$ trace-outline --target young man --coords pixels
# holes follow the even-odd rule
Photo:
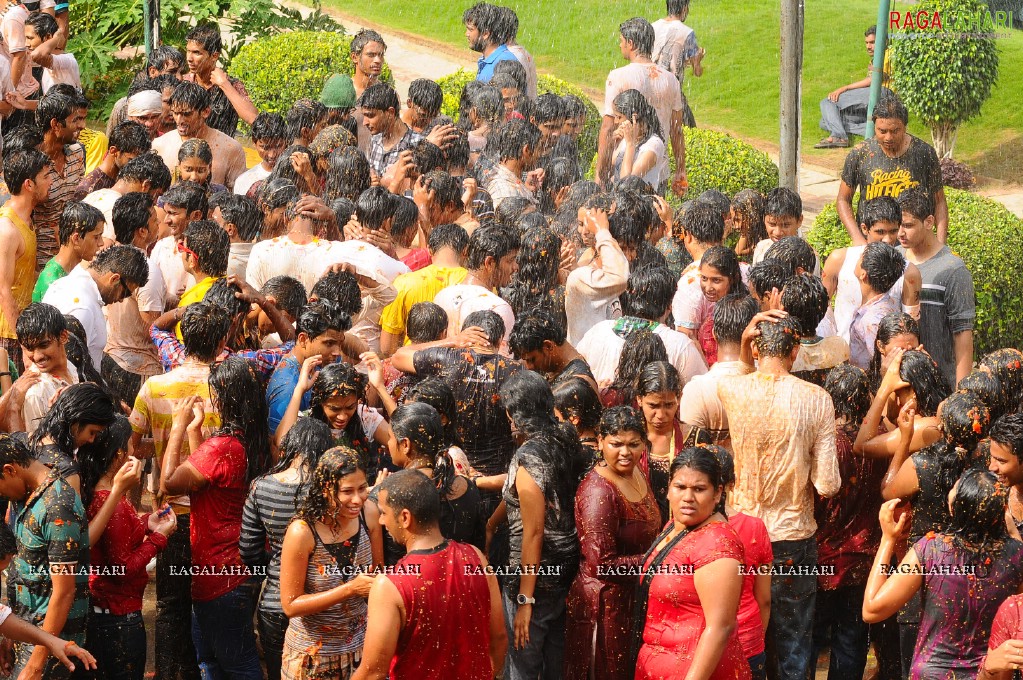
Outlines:
[[[59,247],[57,236],[59,218],[66,202],[70,200],[85,174],[85,150],[78,142],[79,135],[84,128],[89,102],[79,93],[73,96],[63,94],[56,89],[40,98],[36,113],[37,124],[45,131],[41,149],[51,161],[47,167],[50,178],[49,192],[46,198],[35,207],[32,215],[37,238],[36,251],[37,269],[41,270],[56,253]]]
[[[651,56],[655,38],[654,29],[646,19],[634,18],[621,24],[619,45],[622,55],[629,61],[628,65],[611,71],[607,80],[603,116],[598,145],[597,174],[598,182],[609,184],[613,149],[612,135],[614,128],[613,100],[623,91],[633,89],[640,91],[657,113],[662,131],[669,136],[676,163],[676,170],[671,181],[672,189],[679,195],[683,194],[686,184],[685,161],[685,143],[682,118],[683,106],[678,78],[652,61]]]
[[[115,184],[120,171],[127,163],[141,154],[148,152],[151,147],[151,141],[145,126],[133,121],[127,121],[115,127],[110,137],[106,154],[98,167],[82,179],[75,191],[74,200],[82,201],[87,195],[99,190],[110,188]]]
[[[389,676],[441,680],[447,678],[482,678],[501,677],[508,642],[497,576],[486,572],[487,562],[480,550],[474,546],[446,540],[440,531],[441,504],[431,479],[414,470],[401,470],[391,475],[381,484],[377,504],[380,511],[379,522],[406,552],[393,573],[377,579],[369,594],[366,640],[361,663],[352,680],[384,680]],[[437,626],[436,621],[459,620],[459,627]],[[443,590],[431,587],[434,583],[445,583]]]
[[[799,326],[800,333],[799,350],[790,372],[795,376],[822,387],[832,367],[849,360],[849,348],[848,341],[837,335],[823,337],[816,332],[828,310],[828,295],[821,282],[817,277],[803,271],[786,279],[780,291],[779,301],[782,307]]]
[[[748,285],[752,296],[756,299],[760,306],[760,311],[766,311],[772,308],[772,296],[780,294],[789,275],[787,268],[780,262],[776,260],[764,260],[750,267]]]
[[[116,245],[102,251],[93,258],[90,268],[76,267],[66,276],[54,282],[43,297],[43,302],[55,306],[64,314],[71,314],[80,320],[88,337],[88,349],[94,365],[98,367],[102,365],[103,350],[107,340],[107,327],[103,309],[105,305],[117,303],[134,294],[136,290],[147,283],[149,275],[145,254],[133,246]]]
[[[621,247],[610,232],[608,216],[604,210],[587,206],[579,209],[580,236],[583,242],[592,246],[592,259],[569,273],[565,286],[565,304],[568,327],[568,342],[577,347],[587,330],[600,322],[620,316],[619,295],[626,290],[629,274],[629,263]]]
[[[381,82],[367,88],[357,101],[362,117],[362,121],[372,136],[368,156],[372,171],[381,178],[397,163],[402,152],[408,150],[423,137],[409,128],[399,117],[400,105],[396,91]]]
[[[414,80],[409,86],[407,103],[401,114],[402,121],[415,133],[425,135],[429,132],[438,116],[443,102],[443,93],[439,85],[430,79],[421,78]]]
[[[849,147],[849,134],[863,135],[865,131],[866,113],[874,68],[873,63],[876,39],[876,25],[869,27],[864,34],[865,45],[869,60],[867,74],[863,79],[844,85],[833,91],[820,101],[821,120],[820,127],[829,133],[827,137],[814,146],[818,149],[841,148]],[[882,87],[888,88],[891,74],[891,64],[888,52],[886,48],[883,66]]]
[[[60,310],[48,304],[34,303],[27,307],[19,318],[16,330],[23,355],[31,364],[26,371],[40,374],[40,380],[26,391],[20,417],[21,428],[30,435],[35,432],[40,422],[49,410],[53,399],[62,389],[79,382],[77,368],[68,361],[65,348],[68,337],[67,322]]]
[[[104,246],[112,246],[116,239],[113,223],[113,209],[116,203],[121,197],[130,193],[140,192],[148,194],[155,203],[171,185],[171,174],[158,154],[151,152],[147,152],[127,162],[118,173],[116,182],[109,188],[96,190],[86,196],[82,201],[97,208],[103,213],[105,225],[103,233]]]
[[[822,389],[789,374],[799,350],[800,325],[793,319],[776,312],[757,315],[743,334],[743,360],[750,365],[757,358],[757,371],[748,375],[722,378],[717,390],[728,419],[737,480],[731,500],[736,509],[763,520],[771,540],[775,567],[811,569],[816,565],[817,547],[815,538],[814,491],[826,498],[838,493],[841,482],[836,451],[834,406],[830,396]],[[767,633],[777,653],[777,677],[788,679],[804,678],[811,667],[813,627],[817,576],[812,573],[772,579],[771,621]]]
[[[905,267],[905,258],[892,246],[882,242],[874,242],[866,246],[855,269],[855,274],[859,282],[862,303],[853,316],[850,329],[850,363],[865,370],[869,368],[875,349],[875,342],[879,323],[886,315],[901,312],[901,304],[890,295],[890,291],[901,277]]]
[[[546,376],[553,389],[563,382],[577,377],[586,381],[597,391],[597,383],[584,357],[566,340],[567,331],[563,322],[547,310],[536,309],[517,319],[509,340],[509,346],[515,358],[523,362],[526,368]]]
[[[838,214],[856,246],[866,243],[858,228],[859,220],[853,215],[851,203],[854,193],[859,192],[861,209],[865,202],[880,196],[889,196],[897,200],[903,191],[913,188],[921,188],[935,206],[934,213],[938,239],[943,245],[946,241],[948,228],[948,209],[943,187],[941,169],[934,149],[924,141],[907,133],[908,111],[896,95],[890,93],[880,98],[872,112],[876,136],[862,142],[850,152],[845,161],[837,201]]]
[[[538,80],[536,67],[533,57],[524,47],[517,43],[517,37],[519,26],[519,21],[516,13],[510,7],[496,6],[499,19],[497,26],[498,35],[497,41],[506,45],[508,49],[522,66],[526,76],[525,90],[524,94],[531,99],[537,99],[537,84]]]
[[[935,204],[923,188],[907,189],[897,197],[903,214],[899,234],[900,247],[907,260],[917,266],[922,281],[920,321],[920,340],[952,386],[971,371],[973,360],[973,328],[976,315],[974,286],[971,274],[961,259],[953,254],[934,231],[935,219]]]
[[[213,159],[211,182],[224,185],[232,191],[236,179],[246,170],[245,152],[241,144],[227,134],[207,124],[211,109],[210,94],[200,85],[190,82],[182,82],[175,88],[170,101],[176,129],[161,136],[153,142],[153,148],[162,158],[172,173],[178,164],[178,151],[185,140],[196,138],[205,140],[211,148]]]
[[[85,642],[86,620],[89,609],[88,573],[89,557],[88,527],[85,510],[78,493],[60,473],[35,460],[26,445],[12,436],[2,435],[0,439],[0,496],[23,505],[12,519],[18,552],[8,572],[8,585],[17,598],[11,603],[14,615],[40,627],[47,633],[67,639],[66,648]],[[17,643],[14,650],[12,676],[39,677],[61,679],[70,677],[70,670],[56,658],[52,658],[46,646]]]
[[[990,462],[987,468],[999,477],[1001,482],[1015,491],[1017,498],[1023,489],[1023,414],[1015,413],[1002,416],[993,423],[989,432],[990,444]],[[1014,515],[1013,521],[1018,522]]]
[[[446,312],[449,320],[448,337],[454,337],[464,327],[465,321],[472,313],[482,310],[493,311],[502,318],[504,331],[497,346],[507,354],[507,342],[515,322],[515,318],[511,306],[494,292],[507,285],[518,270],[517,257],[519,246],[518,234],[499,226],[489,226],[477,229],[469,239],[466,260],[467,275],[461,283],[444,287],[432,300]]]
[[[705,437],[709,437],[715,445],[730,446],[728,419],[716,389],[722,379],[729,376],[746,375],[754,369],[742,361],[740,356],[742,333],[759,310],[756,300],[751,296],[733,294],[725,297],[716,304],[713,313],[713,334],[718,346],[718,359],[705,374],[695,376],[684,386],[679,403],[678,419],[688,430],[686,437],[687,441],[706,441]]]
[[[259,114],[241,81],[228,75],[217,63],[222,49],[222,42],[218,25],[211,23],[202,23],[193,28],[186,36],[186,60],[189,72],[183,77],[184,81],[198,84],[209,93],[209,112],[204,124],[232,138],[236,134],[239,117],[250,126]]]
[[[621,300],[622,315],[619,319],[602,321],[589,329],[576,347],[586,359],[599,385],[614,378],[622,350],[630,335],[639,330],[649,330],[661,338],[667,351],[668,359],[678,371],[680,381],[683,385],[693,377],[707,372],[707,367],[698,346],[686,335],[663,324],[670,312],[671,299],[675,288],[675,282],[670,272],[665,268],[648,265],[635,271],[629,276],[627,288]]]
[[[834,297],[831,334],[840,335],[848,341],[849,329],[853,313],[862,303],[859,283],[855,274],[856,265],[862,257],[865,245],[836,249],[829,255],[822,270],[822,280],[829,295]],[[868,243],[882,242],[892,246],[898,245],[898,234],[901,227],[902,213],[897,201],[887,196],[881,196],[865,203],[861,211],[860,230]],[[919,271],[913,263],[907,263],[904,274],[892,287],[888,294],[894,301],[900,303],[901,310],[919,320],[920,313],[920,291],[921,283]]]
[[[513,197],[524,198],[535,205],[537,201],[536,196],[542,182],[543,174],[542,170],[534,170],[539,158],[539,147],[541,139],[541,132],[536,126],[523,120],[512,120],[498,127],[491,141],[496,149],[499,163],[485,183],[484,189],[491,195],[496,210],[505,199]]]
[[[694,77],[701,77],[703,72],[702,61],[706,50],[698,45],[694,30],[684,23],[688,17],[690,6],[690,0],[667,0],[667,16],[652,23],[655,36],[652,59],[655,63],[675,75],[682,87],[684,82],[685,68],[691,65]],[[695,128],[695,119],[683,92],[684,124]]]
[[[30,13],[22,1],[9,4],[0,23],[0,34],[2,34],[2,54],[9,65],[9,85],[6,85],[8,91],[13,91],[25,99],[34,96],[40,86],[32,74],[32,61],[25,34],[25,23]],[[31,112],[13,111],[5,101],[3,104],[8,107],[4,114],[10,116],[5,122],[5,126],[16,127],[32,121]],[[53,42],[58,42],[54,37]]]
[[[756,244],[752,260],[754,265],[764,259],[767,251],[773,244],[784,238],[792,236],[798,236],[803,220],[802,201],[797,193],[784,187],[779,187],[770,191],[766,198],[764,223],[766,227],[767,237]]]
[[[288,111],[285,117],[287,128],[287,139],[290,144],[308,147],[322,129],[326,126],[327,114],[326,107],[319,102],[308,98],[301,98],[296,101]]]
[[[210,218],[223,228],[229,237],[230,251],[226,274],[244,278],[252,248],[259,237],[263,222],[263,215],[254,201],[244,196],[222,192],[211,197],[210,202],[212,211]]]
[[[273,277],[283,275],[290,276],[300,281],[309,289],[315,284],[323,270],[317,266],[317,254],[327,249],[331,242],[315,237],[315,222],[307,215],[302,213],[299,208],[303,201],[297,190],[290,187],[284,214],[287,225],[287,233],[279,237],[258,242],[251,248],[244,278],[254,288],[258,290]]]
[[[464,11],[462,20],[466,29],[465,33],[470,49],[483,55],[478,61],[477,81],[489,82],[494,74],[494,67],[499,61],[510,60],[517,61],[515,55],[510,51],[505,43],[497,40],[507,38],[501,27],[503,17],[497,7],[488,3],[482,2],[474,5]]]
[[[0,240],[5,246],[0,252],[0,344],[20,368],[22,363],[20,347],[15,331],[15,325],[23,309],[29,305],[36,280],[36,233],[32,227],[32,214],[35,207],[44,201],[48,195],[51,179],[48,156],[37,150],[9,151],[3,159],[4,177],[13,196],[0,209]]]
[[[65,83],[81,89],[81,80],[79,66],[73,54],[67,53],[58,47],[58,42],[52,38],[59,35],[59,29],[56,19],[45,12],[32,12],[24,24],[26,45],[30,51],[32,64],[43,69],[40,79],[41,90],[45,94],[54,84]]]
[[[360,29],[353,38],[350,48],[350,56],[354,66],[354,73],[352,80],[357,100],[370,87],[378,83],[383,66],[387,46],[380,34],[373,30],[367,29]]]
[[[351,327],[351,318],[334,303],[328,300],[319,300],[305,306],[299,314],[296,324],[297,337],[294,347],[277,366],[270,379],[266,393],[269,410],[269,424],[271,434],[275,433],[287,409],[300,376],[302,365],[310,357],[320,355],[319,366],[325,366],[343,359],[342,350],[345,334]],[[302,398],[302,410],[308,410],[311,392],[306,392]]]
[[[469,239],[464,229],[454,224],[442,224],[431,231],[428,240],[428,247],[432,263],[423,269],[396,277],[393,284],[396,291],[396,298],[382,310],[380,319],[381,329],[380,346],[382,358],[390,356],[400,347],[406,337],[406,322],[411,309],[416,303],[433,301],[441,290],[449,286],[461,283],[469,273],[462,265]]]
[[[105,225],[103,214],[96,208],[85,203],[73,201],[66,204],[59,223],[59,233],[60,249],[55,257],[51,259],[40,273],[32,294],[32,302],[40,302],[49,288],[55,281],[65,276],[83,262],[91,262],[102,245],[102,236]]]
[[[244,196],[255,183],[266,179],[269,175],[287,144],[287,126],[283,117],[276,113],[260,113],[253,122],[251,128],[251,136],[252,144],[260,158],[261,162],[241,174],[235,181],[234,193]]]
[[[208,211],[208,200],[205,190],[197,184],[189,182],[180,182],[164,193],[164,218],[160,229],[168,231],[169,235],[161,239],[154,245],[150,254],[150,268],[159,271],[164,288],[164,301],[166,309],[176,307],[185,291],[195,285],[195,279],[186,271],[177,244],[183,239],[185,230],[190,222],[205,219]]]
[[[538,157],[543,157],[552,152],[560,137],[565,121],[565,112],[561,97],[551,93],[546,93],[537,97],[530,113],[530,122],[540,130],[541,136],[538,146]]]

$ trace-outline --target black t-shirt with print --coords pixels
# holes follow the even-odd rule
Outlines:
[[[920,187],[933,198],[943,185],[940,165],[935,151],[930,145],[909,134],[910,144],[906,152],[897,158],[892,158],[886,155],[875,138],[861,142],[848,154],[841,176],[841,180],[860,194],[859,207],[866,201],[882,196],[896,198],[905,189]]]

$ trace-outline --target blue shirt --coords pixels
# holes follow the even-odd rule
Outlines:
[[[487,57],[481,57],[478,61],[478,69],[477,80],[483,82],[489,82],[494,75],[494,67],[499,61],[512,60],[516,60],[516,58],[506,45],[501,45]]]
[[[295,356],[287,356],[276,368],[270,378],[267,389],[267,399],[269,410],[269,425],[271,434],[275,433],[287,409],[300,376],[301,364]],[[311,393],[307,392],[303,395],[300,408],[304,411],[310,408]]]

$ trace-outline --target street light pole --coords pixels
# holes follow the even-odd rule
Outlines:
[[[804,4],[803,0],[781,0],[781,39],[780,132],[780,185],[798,192],[799,165],[801,128],[801,77],[803,50]]]

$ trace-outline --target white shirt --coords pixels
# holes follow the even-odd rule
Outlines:
[[[273,239],[261,241],[253,245],[249,254],[245,275],[245,280],[257,290],[261,290],[267,281],[277,276],[289,276],[300,281],[309,292],[321,274],[317,269],[315,262],[320,254],[328,248],[330,241],[313,238],[310,242],[303,244],[296,243],[289,236],[285,235]]]
[[[591,328],[577,345],[577,349],[586,359],[597,382],[609,381],[614,378],[625,341],[614,329],[617,320],[607,320],[599,323]],[[663,341],[670,363],[678,370],[681,383],[685,384],[693,377],[707,372],[707,367],[698,347],[689,337],[662,324],[658,324],[652,331]]]
[[[226,275],[229,276],[233,275],[245,280],[249,258],[254,244],[247,242],[232,242],[230,245],[229,257]]]
[[[81,322],[87,335],[89,353],[97,370],[101,366],[103,350],[107,341],[106,321],[103,312],[104,303],[97,285],[91,273],[79,264],[66,276],[53,282],[41,301],[57,308],[64,314],[71,314]]]
[[[112,241],[116,241],[116,237],[112,215],[113,206],[122,195],[113,189],[108,188],[94,191],[87,195],[82,201],[98,209],[103,213],[105,221],[103,232],[103,238]]]
[[[151,251],[149,263],[150,273],[150,282],[152,282],[154,269],[159,271],[161,280],[163,284],[164,309],[170,309],[177,306],[183,293],[196,284],[194,277],[185,270],[181,254],[177,252],[177,243],[173,236],[167,236],[156,243]]]
[[[50,68],[44,68],[41,77],[41,85],[44,95],[54,84],[69,84],[81,90],[80,69],[75,57],[69,53],[52,55],[52,64]]]
[[[679,82],[676,76],[654,63],[631,63],[625,66],[611,71],[606,82],[605,101],[603,115],[614,116],[613,101],[618,94],[630,89],[637,89],[656,111],[664,138],[670,139],[670,124],[673,111],[681,111],[683,107]]]
[[[529,52],[523,47],[517,43],[505,45],[508,49],[523,66],[526,73],[526,94],[531,99],[537,98],[537,84],[538,80],[536,67],[533,59]]]
[[[634,167],[644,153],[649,152],[654,154],[655,161],[651,168],[641,177],[657,192],[662,183],[668,178],[669,164],[666,146],[662,138],[656,135],[652,135],[636,149],[633,162]],[[615,150],[613,166],[616,180],[620,175],[620,169],[623,162],[626,148],[624,141],[619,143]]]
[[[250,188],[257,182],[266,179],[269,175],[271,171],[264,169],[262,161],[240,175],[235,181],[233,192],[239,195],[246,195]]]
[[[26,432],[30,437],[38,427],[43,418],[49,410],[53,399],[59,391],[73,384],[78,384],[77,369],[72,362],[67,361],[67,372],[70,382],[49,373],[41,373],[36,366],[27,367],[26,372],[40,373],[41,378],[39,382],[30,387],[26,392],[22,413],[23,418],[26,428]]]
[[[507,342],[515,322],[514,312],[508,302],[483,286],[462,283],[444,288],[434,297],[434,303],[443,308],[448,317],[448,338],[456,335],[462,330],[465,319],[474,312],[486,310],[493,311],[501,317],[505,325],[505,330],[501,344],[501,352],[507,354]]]

